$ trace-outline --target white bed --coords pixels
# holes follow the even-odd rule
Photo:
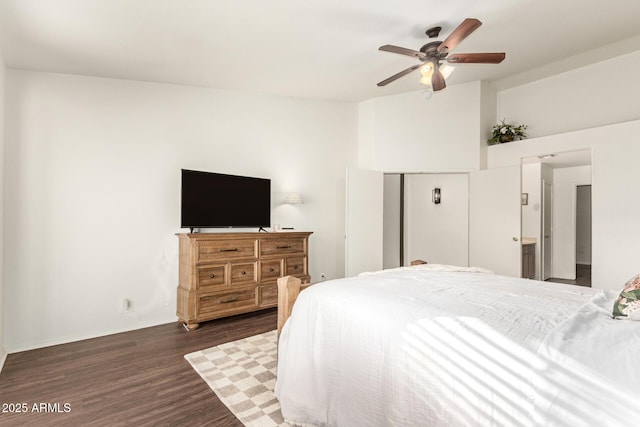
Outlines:
[[[577,426],[613,426],[634,424],[640,395],[640,374],[634,363],[640,355],[640,322],[613,319],[610,312],[617,294],[582,287],[511,278],[477,270],[446,266],[420,265],[320,283],[301,292],[281,333],[278,354],[278,374],[275,392],[286,420],[297,425],[364,426],[428,425],[433,426],[536,426],[540,425]]]

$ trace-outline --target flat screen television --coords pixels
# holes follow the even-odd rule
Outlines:
[[[270,223],[271,201],[270,179],[240,176],[182,169],[181,184],[181,228],[199,228],[242,227],[268,227]]]

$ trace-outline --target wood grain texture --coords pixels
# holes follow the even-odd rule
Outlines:
[[[298,297],[300,292],[314,284],[310,283],[303,283],[300,279],[293,276],[285,276],[277,280],[277,335],[279,337],[285,323],[291,315],[294,304]]]
[[[66,402],[70,405],[70,412],[28,413],[0,413],[0,425],[36,425],[49,426],[72,425],[119,426],[243,426],[232,413],[225,407],[184,358],[185,354],[276,329],[277,315],[275,308],[203,323],[199,329],[188,332],[177,322],[114,335],[18,353],[10,354],[0,375],[0,404],[27,403],[30,411],[34,404],[59,403],[61,409]]]
[[[293,276],[285,276],[277,280],[278,292],[278,302],[277,325],[277,335],[279,336],[286,321],[290,317],[293,305],[297,298],[301,289],[301,280]]]

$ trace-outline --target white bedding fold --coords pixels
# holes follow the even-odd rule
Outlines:
[[[543,363],[543,367],[533,380],[536,392],[534,421],[536,425],[579,427],[605,427],[637,425],[638,412],[637,408],[640,401],[640,371],[637,366],[640,355],[640,322],[612,319],[612,309],[617,293],[602,291],[575,312],[572,316],[549,333],[541,345],[537,353]]]
[[[379,274],[388,274],[389,272],[408,271],[420,271],[443,272],[457,272],[480,273],[485,273],[492,274],[494,271],[479,267],[469,267],[441,264],[420,264],[413,266],[407,266],[371,272],[364,272],[359,275],[360,276]]]

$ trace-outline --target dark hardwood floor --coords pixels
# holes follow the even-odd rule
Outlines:
[[[3,410],[16,409],[10,405],[27,403],[27,413],[0,412],[0,426],[22,425],[111,426],[243,426],[222,403],[183,357],[188,353],[276,329],[277,313],[274,309],[259,312],[206,322],[197,330],[188,333],[178,322],[108,336],[13,354],[9,355],[0,376],[0,402]],[[48,404],[49,413],[33,411],[34,405]],[[70,410],[65,413],[65,403]]]
[[[574,280],[555,278],[551,278],[547,279],[547,281],[567,284],[571,284],[580,286],[591,287],[591,265],[577,264],[576,267],[576,279]]]

